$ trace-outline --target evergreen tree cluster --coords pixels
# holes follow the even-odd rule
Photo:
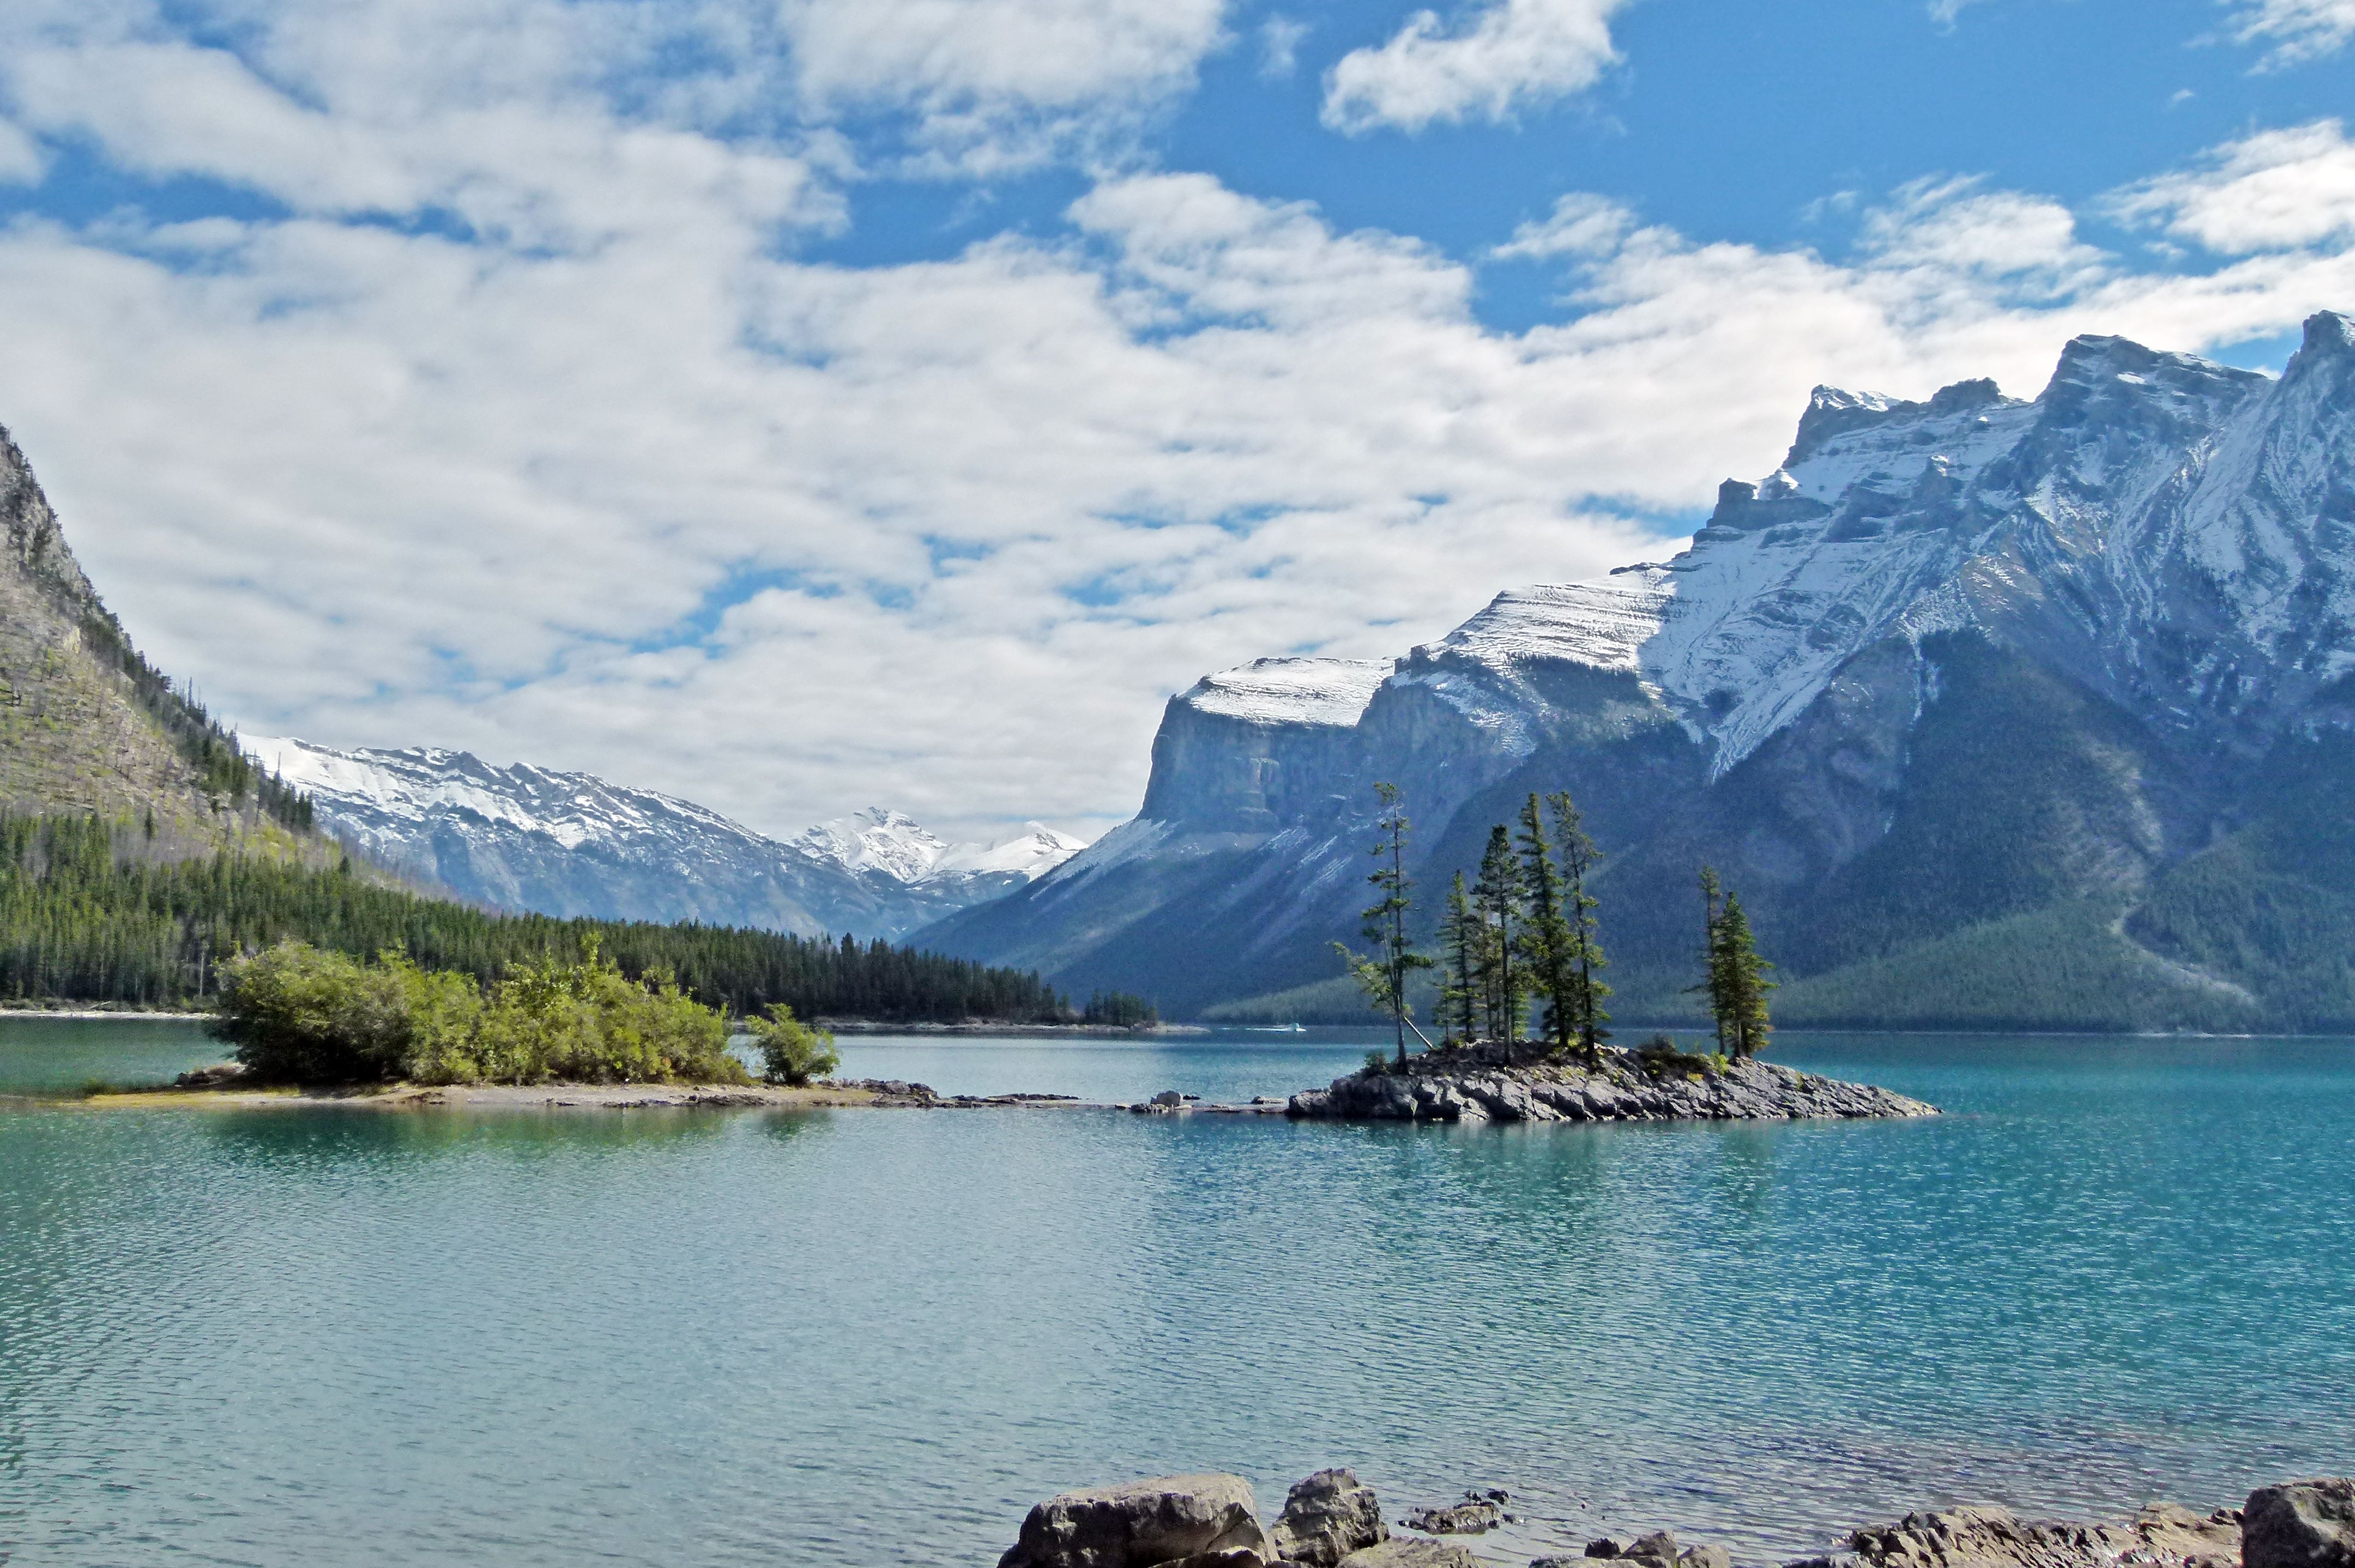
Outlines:
[[[1700,988],[1709,997],[1720,1053],[1737,1058],[1753,1057],[1763,1049],[1772,1033],[1765,992],[1778,988],[1764,974],[1774,967],[1757,954],[1750,924],[1738,897],[1723,890],[1714,869],[1704,865],[1699,875],[1705,907],[1704,983]]]
[[[1082,1012],[1081,1020],[1084,1024],[1134,1029],[1149,1027],[1158,1022],[1157,1009],[1146,999],[1127,992],[1098,991],[1091,995]]]
[[[1070,1016],[1064,999],[1035,974],[989,967],[871,940],[810,938],[750,928],[496,915],[372,884],[344,865],[325,871],[227,854],[164,864],[140,857],[144,837],[136,827],[97,818],[0,816],[0,998],[163,1006],[202,1004],[218,994],[221,963],[294,939],[362,960],[396,948],[427,969],[463,971],[486,988],[523,966],[571,960],[591,940],[633,979],[668,970],[689,996],[742,1016],[783,1002],[802,1017],[857,1017],[895,1022],[1059,1021]]]
[[[1556,1052],[1577,1048],[1593,1061],[1609,1033],[1603,1000],[1612,992],[1597,973],[1606,966],[1590,882],[1602,853],[1583,829],[1582,815],[1567,792],[1530,795],[1519,814],[1518,835],[1502,823],[1493,826],[1476,881],[1468,889],[1457,873],[1440,934],[1448,962],[1438,1004],[1450,1037],[1466,1041],[1482,1037],[1517,1045],[1530,1001],[1543,1001],[1539,1037]]]
[[[1500,1041],[1508,1052],[1520,1044],[1531,1001],[1542,1003],[1536,1040],[1555,1054],[1578,1053],[1599,1063],[1610,1017],[1603,1003],[1610,994],[1593,883],[1602,856],[1569,793],[1529,794],[1514,828],[1493,826],[1475,880],[1454,874],[1440,927],[1440,959],[1418,953],[1411,938],[1412,881],[1405,869],[1409,821],[1398,789],[1382,783],[1372,882],[1380,896],[1362,913],[1369,955],[1335,944],[1370,1003],[1393,1018],[1400,1067],[1407,1063],[1405,1034],[1412,1027],[1408,982],[1417,970],[1433,967],[1440,972],[1435,1017],[1450,1042]],[[1717,1022],[1721,1053],[1742,1058],[1757,1054],[1772,1033],[1765,995],[1774,988],[1738,899],[1723,893],[1713,870],[1700,872],[1707,906],[1704,982]]]
[[[198,789],[223,806],[236,805],[250,796],[266,814],[292,831],[309,832],[314,825],[312,801],[245,755],[232,734],[223,728],[192,696],[180,691],[135,648],[112,613],[93,603],[83,610],[80,626],[83,643],[102,663],[112,665],[128,680],[135,702],[154,719],[197,773]]]

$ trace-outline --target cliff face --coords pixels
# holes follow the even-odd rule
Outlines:
[[[1374,781],[1400,783],[1417,820],[1427,899],[1529,790],[1571,789],[1610,857],[1601,886],[1623,1017],[1682,1012],[1699,863],[1715,863],[1742,891],[1785,974],[1785,1015],[1826,1021],[2091,1026],[2317,1027],[2355,1020],[2355,987],[2329,954],[2355,919],[2322,867],[2355,863],[2347,826],[2355,780],[2355,325],[2325,313],[2278,380],[2105,337],[2075,340],[2032,402],[1968,381],[1918,403],[1819,388],[1783,464],[1758,482],[1732,482],[1686,552],[1593,583],[1520,589],[1390,666],[1273,660],[1209,678],[1170,702],[1140,817],[1026,891],[925,933],[954,951],[1042,968],[1069,985],[1128,984],[1180,1012],[1319,982],[1334,973],[1327,943],[1354,936]]]
[[[194,853],[232,842],[325,857],[335,850],[271,815],[264,796],[276,800],[282,818],[291,804],[240,759],[231,740],[142,659],[80,569],[21,450],[0,429],[0,524],[5,526],[6,556],[0,564],[0,808],[17,812],[96,811],[108,816],[152,818],[165,849]]]

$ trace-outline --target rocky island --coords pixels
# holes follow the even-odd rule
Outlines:
[[[1429,1052],[1378,1072],[1373,1068],[1293,1096],[1286,1109],[1295,1118],[1430,1121],[1615,1121],[1909,1118],[1938,1115],[1936,1107],[1879,1087],[1846,1082],[1752,1058],[1705,1057],[1650,1045],[1632,1051],[1604,1045],[1591,1063],[1564,1055],[1531,1062],[1529,1052],[1490,1043]]]

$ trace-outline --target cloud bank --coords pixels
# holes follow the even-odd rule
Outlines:
[[[0,413],[35,459],[91,573],[153,653],[255,729],[346,744],[444,743],[674,791],[778,832],[881,800],[965,833],[1033,817],[1092,830],[1134,810],[1162,699],[1205,671],[1274,652],[1384,655],[1448,628],[1506,585],[1580,577],[1658,550],[1723,476],[1771,468],[1814,381],[1918,395],[1969,375],[2032,393],[2067,335],[2106,330],[2188,349],[2260,337],[2355,293],[2343,189],[2349,143],[2334,121],[2250,136],[2099,204],[2171,249],[2159,270],[2089,245],[2064,204],[1964,178],[1913,182],[1881,199],[1849,256],[1696,239],[1592,193],[1572,193],[1481,263],[1187,172],[1104,169],[1055,224],[922,262],[852,268],[804,260],[799,238],[840,224],[858,161],[817,116],[780,114],[744,84],[792,79],[802,58],[735,52],[727,7],[606,8],[506,0],[472,43],[432,5],[257,10],[199,44],[135,5],[96,1],[0,36],[0,96],[34,173],[61,147],[243,194],[202,218],[20,219],[0,231]],[[823,58],[832,104],[896,89],[913,116],[1018,101],[1037,123],[1085,101],[1069,79],[1012,61],[911,62],[874,38]],[[1552,268],[1561,315],[1520,334],[1485,327],[1471,308],[1483,264]],[[1139,20],[1101,80],[1185,58],[1216,21]],[[687,59],[655,90],[612,65],[636,51]],[[1040,5],[1039,26],[1127,24]]]

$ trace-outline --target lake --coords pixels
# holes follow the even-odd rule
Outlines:
[[[1988,1498],[2046,1512],[2119,1512],[2156,1495],[2211,1507],[2266,1480],[2355,1470],[2355,1044],[2338,1042],[1788,1036],[1777,1059],[1925,1097],[1953,1113],[1932,1123],[1423,1128],[1060,1110],[410,1112],[0,1107],[0,1559],[28,1564],[990,1564],[1032,1500],[1073,1485],[1198,1467],[1245,1473],[1272,1517],[1289,1481],[1327,1464],[1353,1464],[1396,1514],[1480,1485],[1509,1488],[1531,1522],[1481,1550],[1498,1563],[1659,1524],[1771,1563],[1914,1506]],[[968,1092],[1282,1094],[1354,1068],[1372,1036],[1326,1031],[1133,1041],[847,1039],[845,1071]],[[188,1024],[0,1020],[0,1092],[156,1077],[219,1054]]]

